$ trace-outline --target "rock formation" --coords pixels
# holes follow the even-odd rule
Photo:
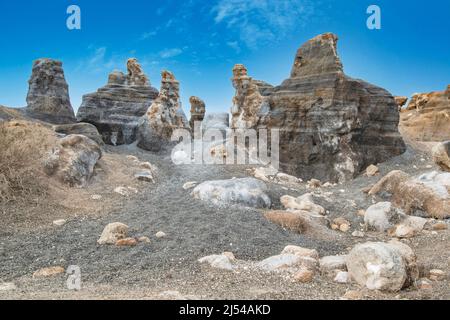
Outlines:
[[[236,95],[233,101],[232,116],[232,128],[264,128],[280,130],[280,165],[282,171],[306,179],[315,178],[325,181],[344,181],[352,178],[371,164],[382,162],[405,151],[405,145],[397,129],[399,117],[397,106],[393,96],[385,90],[360,80],[356,80],[346,76],[343,71],[343,67],[337,54],[337,36],[327,33],[311,39],[298,50],[290,77],[279,86],[274,88],[261,87],[261,83],[250,78],[242,65],[236,65],[233,71],[233,85],[236,89]]]
[[[427,93],[423,94],[415,94],[412,98],[405,111],[401,113],[401,117],[400,128],[403,134],[410,139],[417,141],[439,141],[450,140],[450,84],[445,91]]]
[[[138,137],[138,146],[143,149],[151,151],[159,151],[167,146],[172,145],[171,140],[172,133],[177,129],[182,128],[188,129],[189,125],[182,108],[179,93],[179,83],[171,72],[167,71],[162,72],[161,88],[158,96],[153,102],[145,115],[139,120]]]
[[[137,128],[139,119],[144,115],[154,99],[158,96],[158,89],[152,88],[148,79],[136,59],[129,59],[127,63],[128,74],[126,75],[119,71],[114,71],[109,75],[108,84],[100,89],[95,93],[88,94],[83,97],[82,105],[79,109],[77,116],[78,121],[90,123],[96,126],[102,136],[105,143],[115,145],[128,144],[133,143],[136,139]]]
[[[73,124],[57,125],[53,126],[53,130],[58,133],[63,135],[67,135],[76,134],[83,135],[91,139],[100,145],[104,145],[103,140],[97,129],[94,125],[87,123],[77,123]]]
[[[195,122],[202,122],[204,119],[206,111],[206,109],[204,101],[198,97],[192,96],[190,99],[191,108],[190,112],[191,116],[190,121],[190,127],[193,131],[194,129]]]
[[[76,121],[73,109],[70,102],[69,93],[62,66],[62,62],[45,58],[34,61],[32,73],[29,83],[29,88],[27,96],[27,107],[24,112],[30,117],[56,124],[67,123],[72,123]]]
[[[444,171],[446,171],[450,172],[450,141],[446,141],[441,143],[440,143],[433,147],[432,151],[433,161]]]
[[[407,103],[408,99],[407,97],[403,96],[397,96],[395,97],[394,98],[396,103],[399,109],[400,110],[401,110],[403,106]]]

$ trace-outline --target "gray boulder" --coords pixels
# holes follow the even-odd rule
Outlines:
[[[269,208],[271,205],[271,201],[267,193],[267,187],[265,183],[259,180],[252,178],[244,178],[240,179],[206,181],[194,188],[192,194],[194,198],[209,202],[219,206],[237,204],[245,207],[262,208]]]

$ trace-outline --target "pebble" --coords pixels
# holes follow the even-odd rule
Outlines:
[[[167,236],[166,233],[165,233],[161,231],[157,232],[155,236],[160,239],[161,238],[163,238]]]
[[[102,198],[102,196],[100,195],[93,195],[92,194],[91,199],[96,200],[101,200]]]
[[[64,219],[57,219],[59,220],[54,220],[53,223],[53,225],[58,226],[64,226],[62,225],[66,224],[67,221]]]
[[[348,272],[343,271],[339,271],[336,275],[335,279],[334,277],[334,282],[339,283],[340,283],[344,284],[349,282],[349,276]]]
[[[303,283],[307,283],[312,281],[314,277],[314,272],[306,268],[301,268],[294,276],[294,280],[297,282]]]
[[[46,277],[48,277],[60,274],[65,272],[65,270],[63,267],[57,266],[53,266],[55,267],[48,267],[40,269],[33,273],[33,278]]]
[[[0,283],[0,291],[12,291],[17,289],[16,285],[14,283],[10,282],[6,283]]]
[[[115,245],[118,246],[136,246],[137,244],[137,240],[134,238],[124,238],[126,239],[121,239],[117,241],[116,241]]]

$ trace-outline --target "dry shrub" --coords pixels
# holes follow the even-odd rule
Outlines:
[[[286,229],[300,234],[305,232],[307,228],[307,223],[304,218],[297,214],[293,212],[285,211],[271,211],[264,214],[265,218],[271,222],[280,226]]]
[[[41,165],[41,159],[52,143],[53,134],[50,129],[38,124],[22,121],[12,121],[8,122],[0,122],[0,203],[4,203],[31,200],[46,194],[47,189],[40,176],[42,176]]]

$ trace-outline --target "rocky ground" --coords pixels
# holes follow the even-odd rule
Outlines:
[[[382,198],[369,196],[361,190],[375,183],[383,176],[393,170],[399,169],[415,175],[437,169],[427,152],[408,148],[406,153],[380,165],[380,174],[373,177],[362,175],[348,183],[308,190],[306,182],[291,189],[274,183],[267,182],[274,209],[281,209],[280,197],[284,195],[299,196],[307,192],[313,192],[315,202],[324,207],[330,220],[343,216],[352,225],[347,232],[331,231],[327,237],[297,234],[286,230],[266,220],[261,210],[233,206],[217,207],[193,198],[182,186],[187,182],[246,177],[250,175],[248,166],[174,166],[169,157],[143,151],[133,146],[108,147],[103,159],[110,159],[109,164],[132,168],[129,154],[156,165],[155,183],[121,179],[102,180],[102,170],[119,171],[108,167],[97,169],[92,182],[84,191],[87,200],[94,195],[103,196],[95,202],[97,209],[89,213],[89,206],[80,214],[63,206],[42,212],[46,219],[31,217],[25,212],[27,224],[2,226],[0,233],[0,299],[185,299],[339,299],[345,297],[352,299],[450,299],[450,282],[447,276],[444,280],[430,282],[430,286],[415,285],[396,293],[385,293],[360,288],[357,284],[338,284],[325,275],[316,274],[312,282],[300,283],[278,273],[267,273],[251,269],[241,269],[233,271],[214,269],[196,261],[203,256],[225,252],[233,252],[237,259],[258,261],[277,254],[287,245],[295,245],[318,250],[320,256],[346,254],[356,243],[389,239],[383,233],[365,232],[362,238],[351,236],[355,230],[362,230],[363,218],[357,214],[359,209],[364,210]],[[426,231],[410,239],[402,240],[413,248],[417,255],[419,264],[423,270],[439,269],[450,275],[450,230]],[[105,226],[113,222],[122,222],[130,227],[129,235],[135,237],[147,236],[151,242],[128,247],[98,245],[97,241]],[[48,277],[33,277],[34,272],[42,268],[58,266],[66,268],[71,264],[81,268],[82,288],[79,292],[68,290],[66,284],[67,276],[63,273]],[[138,192],[124,197],[113,190],[120,186],[136,188]],[[51,222],[60,219],[68,220],[61,227]],[[162,231],[167,235],[161,238],[156,237],[156,233]],[[8,214],[10,208],[4,208],[2,214]]]

